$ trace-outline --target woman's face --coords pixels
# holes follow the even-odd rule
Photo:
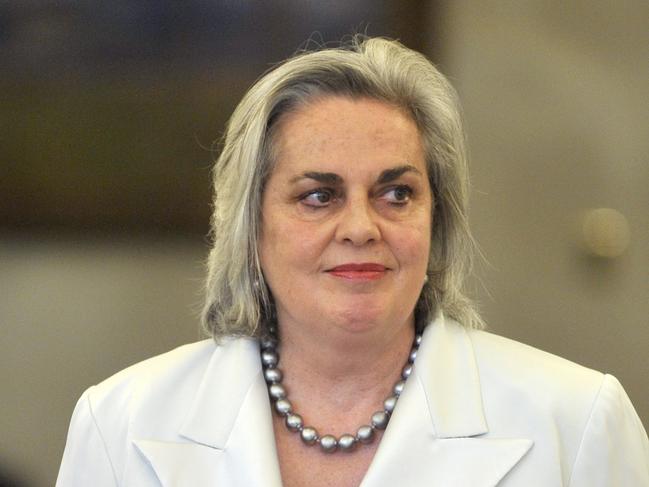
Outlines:
[[[382,326],[386,331],[413,322],[413,310],[423,285],[429,253],[432,218],[432,199],[419,132],[413,120],[401,110],[380,101],[329,96],[314,101],[280,119],[276,143],[276,165],[265,188],[262,201],[262,228],[259,249],[264,276],[274,298],[279,321],[282,326],[335,326],[355,333]]]

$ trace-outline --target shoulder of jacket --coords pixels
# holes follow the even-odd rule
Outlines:
[[[482,331],[469,331],[479,372],[485,407],[490,410],[490,414],[499,415],[495,409],[505,407],[512,415],[512,405],[516,405],[516,410],[529,418],[546,418],[566,437],[577,439],[581,435],[607,376],[602,373],[547,352],[494,334]]]
[[[182,371],[186,372],[193,369],[197,370],[203,367],[217,349],[217,345],[210,339],[180,346],[176,348],[156,356],[148,358],[142,361],[129,366],[107,378],[89,389],[89,395],[93,401],[100,401],[105,396],[111,396],[119,393],[144,381],[146,382],[159,380],[163,380],[166,374],[176,371]]]
[[[573,390],[576,383],[581,384],[585,390],[589,391],[589,396],[598,392],[604,378],[604,374],[556,355],[525,344],[486,331],[470,330],[468,335],[471,339],[479,368],[485,372],[508,371],[501,377],[507,377],[511,380],[520,381],[522,386],[526,384],[536,388],[555,389],[559,392]]]
[[[135,364],[126,368],[87,390],[85,394],[95,417],[99,423],[130,417],[131,421],[140,411],[146,414],[164,405],[164,409],[174,411],[173,406],[181,406],[182,401],[189,401],[198,387],[211,361],[235,348],[238,342],[251,340],[244,338],[228,338],[217,344],[212,338],[185,345]]]

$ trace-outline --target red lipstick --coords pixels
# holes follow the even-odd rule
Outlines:
[[[388,269],[384,265],[373,263],[348,263],[331,268],[327,272],[333,276],[349,280],[357,280],[364,281],[380,279]]]

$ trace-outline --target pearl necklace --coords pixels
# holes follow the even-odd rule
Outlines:
[[[327,453],[332,453],[338,449],[345,452],[352,451],[357,444],[368,444],[373,442],[375,430],[383,430],[387,427],[390,417],[403,390],[407,378],[411,375],[412,369],[422,337],[421,334],[416,334],[407,362],[402,371],[400,380],[394,385],[391,395],[384,400],[383,409],[372,414],[370,424],[360,426],[355,435],[345,433],[338,438],[330,434],[320,435],[313,427],[305,426],[302,417],[293,411],[292,406],[287,397],[287,392],[282,383],[283,374],[278,367],[279,359],[279,354],[277,350],[278,341],[276,337],[274,328],[270,328],[271,336],[260,340],[260,351],[264,377],[267,383],[269,395],[276,411],[279,415],[284,417],[285,424],[289,431],[299,433],[304,444],[309,445],[319,444],[322,450]]]

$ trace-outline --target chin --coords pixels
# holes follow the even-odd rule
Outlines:
[[[334,313],[333,317],[340,327],[345,329],[353,333],[360,333],[367,332],[385,325],[386,323],[390,322],[389,313],[384,309],[378,309],[369,305],[357,304],[357,305],[344,309]]]

